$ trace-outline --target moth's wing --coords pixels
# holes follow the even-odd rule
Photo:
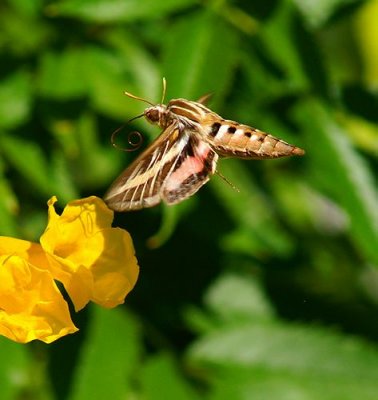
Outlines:
[[[164,130],[160,136],[127,168],[123,172],[115,181],[104,196],[104,200],[110,208],[116,211],[129,211],[157,205],[161,200],[161,189],[165,179],[172,171],[183,149],[190,138],[181,132],[178,123],[174,122]]]
[[[218,157],[217,153],[213,150],[209,144],[199,139],[197,133],[186,129],[186,134],[189,134],[189,139],[179,156],[173,170],[167,177],[163,184],[162,191],[162,199],[168,204],[176,204],[196,193],[210,178],[215,173]]]

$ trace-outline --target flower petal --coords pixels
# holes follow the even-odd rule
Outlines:
[[[91,300],[107,307],[112,307],[123,302],[124,298],[136,283],[139,271],[130,235],[124,230],[117,228],[111,228],[113,213],[101,199],[91,195],[91,197],[70,202],[59,217],[54,208],[56,197],[52,198],[49,202],[49,220],[48,225],[40,240],[42,246],[52,267],[52,271],[55,278],[63,283],[74,304],[76,310],[80,310]]]
[[[105,241],[104,250],[92,268],[92,271],[95,283],[93,293],[92,301],[105,307],[111,308],[123,303],[126,295],[133,289],[138,277],[139,270],[131,237],[125,230],[118,228],[103,229],[101,233]]]
[[[26,343],[36,339],[49,343],[63,336],[74,332],[78,330],[71,320],[68,307],[53,279],[49,271],[38,268],[18,255],[1,255],[0,260],[0,334],[20,343]]]
[[[44,251],[39,243],[36,243],[24,240],[14,238],[10,237],[0,236],[0,255],[17,255],[23,258],[27,261],[34,265],[38,266],[40,268],[45,269],[49,269],[49,264]]]

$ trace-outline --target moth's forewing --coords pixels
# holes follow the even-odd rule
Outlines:
[[[129,211],[157,205],[161,200],[160,192],[165,179],[177,157],[185,146],[185,143],[180,140],[180,133],[177,128],[177,126],[172,124],[127,168],[123,172],[115,181],[104,196],[105,201],[110,208],[116,211]]]

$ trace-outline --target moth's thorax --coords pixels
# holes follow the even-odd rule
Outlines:
[[[177,121],[183,127],[192,128],[202,123],[207,114],[212,113],[206,107],[199,103],[182,99],[173,99],[167,105],[161,104],[147,108],[144,112],[146,119],[150,122],[159,126],[164,129],[170,125],[173,121]]]
[[[186,121],[187,124],[201,124],[206,114],[210,112],[207,108],[198,102],[190,101],[183,99],[172,99],[168,104],[167,109],[178,119],[182,121]]]
[[[157,124],[159,126],[164,129],[165,128],[169,125],[169,111],[167,110],[167,106],[163,104],[159,104],[145,109],[144,114],[144,115],[149,122],[153,124]]]

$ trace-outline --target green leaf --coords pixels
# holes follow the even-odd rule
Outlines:
[[[243,277],[237,275],[227,274],[222,276],[210,287],[205,296],[205,303],[208,308],[228,322],[235,320],[239,321],[243,319],[254,320],[258,319],[269,320],[273,317],[274,313],[266,297],[263,293],[260,286],[255,281],[247,280]]]
[[[241,68],[246,80],[246,86],[241,89],[239,98],[235,98],[236,108],[238,112],[245,112],[247,117],[252,118],[255,113],[257,118],[260,113],[260,110],[253,110],[257,105],[261,104],[264,106],[273,100],[287,94],[288,88],[282,84],[282,80],[273,73],[253,51],[254,50],[249,48],[242,53]],[[250,99],[252,106],[247,109],[243,109],[243,104],[247,99]]]
[[[322,104],[314,100],[314,101],[303,102],[296,108],[295,113],[297,119],[307,134],[307,154],[312,174],[317,184],[338,202],[347,213],[350,219],[350,235],[356,245],[364,254],[367,259],[378,265],[378,211],[377,202],[378,196],[372,174],[362,157],[353,149],[347,135],[333,119],[330,114]]]
[[[378,3],[375,1],[365,1],[364,5],[359,10],[354,17],[352,22],[353,24],[352,33],[355,44],[354,48],[356,49],[357,57],[360,69],[358,70],[359,74],[357,79],[363,79],[364,84],[368,86],[372,93],[376,93],[376,89],[378,84],[378,50],[376,45],[378,36],[376,23],[378,12]],[[352,46],[348,46],[349,49]]]
[[[114,149],[110,144],[110,138],[107,146],[103,150],[100,146],[97,129],[96,122],[92,114],[87,113],[81,116],[75,127],[75,139],[77,142],[79,154],[77,158],[71,164],[71,173],[75,173],[75,180],[82,188],[92,188],[107,182],[115,174],[118,163],[109,163],[109,158],[114,159]]]
[[[31,109],[32,97],[30,80],[30,76],[25,70],[19,70],[4,78],[0,82],[0,128],[6,128],[8,129],[16,127],[24,123],[28,119]]]
[[[45,47],[52,33],[52,31],[45,21],[35,17],[40,16],[42,12],[40,8],[40,0],[27,1],[23,0],[11,0],[14,4],[14,8],[3,6],[0,15],[0,47],[2,51],[1,55],[3,64],[5,66],[11,70],[18,66],[27,69],[29,61],[27,57],[35,53],[39,53],[40,49]],[[16,57],[17,61],[13,58]]]
[[[150,400],[158,400],[162,399],[167,400],[187,400],[198,399],[199,397],[189,385],[187,381],[180,375],[178,367],[172,358],[165,354],[161,354],[149,358],[143,367],[140,376],[140,380],[142,387],[143,398]]]
[[[70,16],[89,21],[107,23],[111,22],[130,21],[141,19],[154,19],[186,8],[196,3],[196,0],[166,0],[163,2],[158,2],[154,0],[65,0],[51,5],[48,10],[51,15],[57,15]]]
[[[10,183],[6,178],[4,172],[5,166],[2,157],[0,157],[0,218],[1,223],[0,230],[0,235],[16,236],[17,231],[14,217],[18,209],[18,204],[17,200],[12,191]]]
[[[173,234],[178,222],[180,218],[187,214],[192,210],[195,199],[192,198],[187,201],[180,204],[174,207],[168,206],[166,204],[162,204],[162,218],[161,223],[157,232],[147,239],[147,246],[151,249],[155,249],[160,247],[166,243],[170,239]]]
[[[70,173],[69,162],[64,156],[62,152],[56,151],[53,156],[51,167],[51,175],[53,176],[55,191],[54,193],[62,203],[67,203],[73,199],[77,199],[79,196],[78,188],[76,186],[73,181],[74,177],[73,174]]]
[[[125,120],[128,108],[130,108],[129,104],[136,109],[141,106],[136,101],[127,103],[126,99],[123,93],[125,89],[132,91],[125,76],[125,60],[121,57],[108,49],[105,49],[98,46],[91,46],[86,49],[82,62],[85,67],[85,74],[88,85],[89,94],[92,104],[97,110],[106,115],[116,119]]]
[[[215,101],[224,93],[229,84],[235,63],[238,57],[236,36],[233,30],[221,19],[216,15],[210,12],[198,13],[179,21],[172,29],[165,48],[163,74],[167,79],[167,98],[182,97],[194,100],[207,93],[214,93]]]
[[[378,373],[378,350],[373,346],[352,338],[346,337],[317,327],[278,323],[258,324],[252,321],[248,324],[240,324],[235,327],[226,327],[206,336],[194,344],[190,352],[191,358],[199,361],[232,367],[233,365],[248,367],[254,366],[272,371],[284,371],[301,374],[314,374],[320,376],[334,376],[358,379],[374,380]]]
[[[9,0],[9,4],[10,2],[14,8],[21,14],[29,15],[30,16],[34,16],[38,15],[38,13],[42,12],[43,0],[34,0],[30,1],[26,0]]]
[[[0,137],[0,148],[4,156],[24,178],[25,184],[32,188],[32,192],[37,192],[49,197],[53,194],[54,183],[50,180],[50,170],[46,159],[37,143],[14,137],[4,135]]]
[[[237,230],[225,238],[224,244],[228,249],[254,255],[254,256],[263,257],[275,253],[283,255],[289,255],[293,250],[293,244],[288,236],[279,226],[277,222],[267,199],[254,181],[253,176],[249,173],[245,164],[237,160],[224,160],[219,167],[221,173],[241,191],[239,192],[233,190],[229,185],[219,178],[215,177],[211,183],[211,185],[225,210],[236,224]]]
[[[338,378],[334,376],[324,376],[320,377],[313,375],[268,372],[259,368],[253,369],[243,369],[235,367],[222,374],[215,380],[216,384],[212,386],[213,391],[210,398],[213,400],[227,400],[231,398],[234,400],[247,400],[251,399],[268,400],[274,399],[287,400],[354,400],[358,399],[371,400],[375,400],[376,396],[377,385],[374,380],[367,380],[359,381],[354,379]]]
[[[29,361],[28,351],[26,347],[17,343],[15,343],[3,337],[0,337],[0,352],[2,360],[0,364],[0,398],[3,400],[13,400],[20,397],[23,390],[29,383],[29,373],[28,369],[30,360]]]
[[[145,98],[153,103],[160,101],[162,90],[162,77],[156,61],[135,35],[131,34],[127,29],[122,30],[113,30],[105,38],[106,43],[112,46],[117,51],[120,61],[124,66],[128,74],[132,76],[134,86],[137,91],[135,94]],[[130,115],[134,112],[134,107],[125,102],[124,107],[124,112]],[[144,106],[139,102],[135,102],[140,109]],[[130,92],[133,88],[123,88]],[[132,111],[128,111],[131,106]]]
[[[2,200],[0,203],[0,221],[1,219],[0,234],[1,236],[5,235],[10,236],[16,236],[17,232],[15,220],[13,214],[9,208],[7,203],[9,202],[10,196],[10,190],[8,184],[4,180],[0,178],[0,197]]]
[[[59,52],[47,51],[42,54],[40,61],[38,83],[39,91],[43,96],[59,100],[65,100],[86,95],[87,89],[87,78],[86,64],[84,58],[83,49],[75,48],[63,50]]]
[[[38,242],[41,235],[46,228],[47,220],[47,201],[51,195],[45,197],[40,210],[31,210],[25,205],[22,203],[20,204],[21,210],[20,216],[18,220],[19,225],[19,237],[24,239],[28,239],[33,241]],[[28,212],[23,212],[25,207]]]
[[[228,275],[215,283],[208,293],[207,302],[212,309],[207,318],[211,321],[218,320],[217,324],[208,324],[206,333],[195,342],[188,351],[187,356],[191,368],[202,371],[201,376],[211,380],[210,399],[238,399],[263,398],[330,400],[359,398],[356,394],[363,393],[363,399],[374,399],[373,393],[378,390],[378,348],[357,338],[348,336],[323,328],[312,325],[294,324],[272,319],[269,309],[265,310],[265,300],[256,283],[252,285],[247,279]],[[263,307],[258,307],[255,312],[247,310],[256,294]]]
[[[265,57],[269,57],[280,69],[283,81],[282,84],[286,86],[286,91],[295,91],[307,89],[309,85],[309,82],[305,72],[301,58],[301,54],[297,46],[298,39],[295,35],[295,31],[294,27],[296,23],[294,16],[292,3],[285,1],[281,1],[272,16],[267,23],[262,26],[259,36],[264,46],[264,53]]]
[[[121,309],[103,309],[95,305],[92,309],[92,319],[86,340],[81,350],[69,400],[102,399],[119,399],[130,398],[133,373],[135,368],[138,354],[140,350],[140,343],[138,339],[138,331],[134,319]]]
[[[302,14],[305,18],[308,24],[313,28],[317,28],[324,24],[337,10],[343,6],[360,3],[363,1],[359,0],[319,0],[315,1],[307,0],[292,0],[296,5]]]

